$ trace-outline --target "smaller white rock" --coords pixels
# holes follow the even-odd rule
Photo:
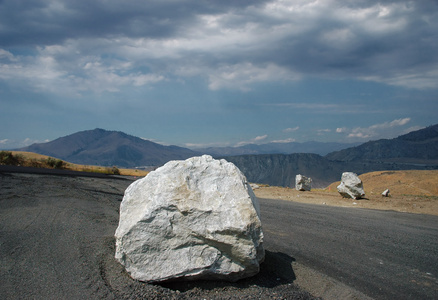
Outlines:
[[[296,190],[301,191],[310,191],[311,189],[311,185],[312,179],[307,177],[300,174],[297,174],[295,180],[295,184]]]
[[[250,183],[250,185],[253,190],[261,188],[260,187],[260,186],[254,183]]]
[[[383,193],[382,191],[382,196],[385,197],[389,197],[390,190],[388,189],[386,189]]]
[[[341,179],[341,183],[337,188],[338,191],[343,197],[355,199],[355,200],[363,198],[365,195],[365,193],[363,189],[363,184],[359,177],[355,173],[349,172],[344,172]]]

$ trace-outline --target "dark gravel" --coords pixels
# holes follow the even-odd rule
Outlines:
[[[87,177],[59,173],[55,176],[46,174],[13,173],[0,169],[0,294],[2,299],[207,299],[317,299],[293,284],[294,275],[291,265],[291,258],[268,250],[260,273],[256,276],[233,283],[213,281],[178,282],[155,285],[139,282],[130,278],[119,263],[114,260],[114,233],[118,223],[118,210],[125,189],[133,181],[120,177]]]

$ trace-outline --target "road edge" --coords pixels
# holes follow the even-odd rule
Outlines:
[[[341,282],[322,273],[298,263],[294,261],[290,264],[293,270],[296,278],[294,282],[298,287],[310,293],[315,296],[328,300],[348,299],[349,300],[371,300],[374,299],[353,288]]]

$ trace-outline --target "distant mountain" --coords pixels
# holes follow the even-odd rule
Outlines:
[[[392,170],[427,169],[438,169],[438,124],[396,138],[373,141],[354,147],[330,153],[324,157],[316,154],[302,153],[289,154],[253,155],[229,156],[224,158],[234,163],[246,176],[250,182],[263,183],[278,186],[295,187],[295,175],[301,174],[312,178],[313,182],[312,186],[316,188],[326,187],[330,183],[340,180],[342,173],[348,171],[361,174],[373,171]]]
[[[359,161],[355,162],[332,161],[322,156],[316,154],[300,153],[295,154],[247,155],[223,157],[228,161],[234,163],[245,175],[250,182],[269,184],[274,186],[295,187],[295,176],[299,174],[312,178],[312,188],[324,188],[335,181],[339,181],[343,172],[353,172],[359,174],[375,171],[392,170],[433,170],[438,169],[438,164],[432,165],[426,165],[395,163],[375,162],[363,162]]]
[[[325,156],[328,159],[333,161],[356,162],[386,162],[397,163],[438,164],[438,124],[426,128],[403,135],[393,139],[383,139],[375,141],[371,141],[358,146],[330,153]]]
[[[339,162],[332,162],[317,154],[302,153],[287,154],[280,154],[252,155],[230,156],[225,157],[226,160],[235,164],[245,175],[250,182],[269,184],[275,186],[295,187],[295,176],[301,174],[312,178],[313,182],[312,187],[326,187],[331,183],[340,179],[340,175],[343,169],[343,163]]]
[[[189,149],[175,146],[165,146],[120,132],[116,131],[109,131],[101,129],[93,129],[95,130],[82,131],[45,143],[38,143],[16,150],[27,151],[47,155],[68,161],[74,163],[107,166],[132,167],[149,166],[158,166],[162,165],[170,160],[176,160],[185,159],[200,154]]]
[[[295,142],[285,143],[269,143],[257,145],[258,144],[250,144],[238,147],[213,147],[198,149],[196,151],[215,156],[225,156],[246,155],[253,154],[251,155],[262,154],[281,154],[304,153],[312,153],[321,155],[325,155],[332,152],[359,145],[361,143],[355,143],[347,144],[347,143],[319,142],[311,141],[302,143]]]
[[[310,152],[316,152],[323,153],[322,149],[330,144],[330,147],[343,147],[347,144],[316,143],[318,142],[280,144],[283,148],[275,143],[260,145],[248,145],[236,148],[221,148],[221,152],[214,148],[216,152],[197,151],[175,146],[164,146],[120,132],[100,129],[79,132],[47,143],[35,144],[17,150],[34,152],[62,159],[73,163],[125,167],[152,166],[160,166],[170,160],[178,160],[207,153],[217,157],[221,157],[235,164],[245,175],[250,182],[265,183],[272,185],[294,187],[296,174],[301,174],[312,178],[314,187],[325,187],[329,184],[340,179],[342,172],[349,171],[359,174],[373,171],[388,170],[429,169],[438,169],[438,124],[392,139],[386,139],[370,142],[338,151],[332,152],[324,156],[314,153],[310,153],[239,155],[228,155],[228,153],[251,151],[258,153],[262,151],[296,151],[306,149]]]

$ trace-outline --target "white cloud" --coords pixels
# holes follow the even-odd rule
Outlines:
[[[236,147],[243,146],[243,145],[257,143],[261,141],[266,139],[269,136],[267,135],[261,135],[263,136],[258,136],[254,138],[249,141],[242,141],[240,142],[235,145]]]
[[[410,122],[411,118],[404,118],[402,119],[398,119],[391,122],[390,121],[389,127],[400,126],[402,126]]]
[[[0,60],[5,59],[6,59],[10,61],[14,61],[16,60],[13,54],[10,52],[0,48]]]
[[[258,137],[254,138],[254,141],[257,141],[255,142],[260,141],[265,139],[269,136],[267,135],[263,135],[261,136],[256,136]]]
[[[348,133],[347,136],[349,138],[368,139],[387,138],[393,138],[405,132],[397,127],[403,126],[410,122],[411,118],[402,118],[395,120],[377,124],[372,125],[368,127],[357,127],[350,130],[346,128],[337,128],[336,132],[341,133]]]
[[[159,82],[166,79],[163,75],[154,73],[144,74],[138,71],[134,71],[135,65],[119,60],[108,61],[96,56],[83,56],[75,54],[76,51],[81,52],[79,48],[75,49],[77,43],[68,43],[63,46],[50,46],[38,48],[38,53],[34,56],[14,56],[10,57],[10,63],[2,65],[0,69],[0,79],[4,79],[21,85],[23,81],[30,84],[30,88],[45,92],[49,92],[60,95],[80,95],[85,92],[92,92],[96,93],[109,92],[118,92],[122,87],[131,86],[143,86]],[[66,55],[70,56],[70,60],[65,59]]]
[[[273,140],[272,143],[286,143],[295,142],[296,140],[292,138],[287,138],[289,139],[277,140]]]
[[[291,81],[300,79],[299,75],[295,74],[289,70],[273,64],[269,64],[262,66],[258,66],[248,62],[246,63],[241,63],[233,65],[225,65],[216,70],[211,70],[209,77],[209,88],[212,90],[218,90],[223,88],[232,89],[238,89],[244,91],[250,90],[250,85],[257,83],[273,81]]]
[[[331,129],[318,129],[317,131],[317,135],[323,135],[323,134],[331,132]]]
[[[420,126],[414,126],[410,127],[403,131],[403,134],[407,134],[413,131],[416,131],[424,128],[426,127]]]
[[[419,89],[437,89],[438,68],[438,64],[433,64],[433,63],[426,67],[413,66],[413,68],[401,70],[393,74],[394,75],[389,77],[382,75],[374,75],[362,76],[358,79],[369,81],[372,81],[385,83],[389,85],[412,88]]]
[[[168,146],[171,144],[166,143],[156,139],[147,138],[143,137],[141,137],[139,138],[146,141],[150,141],[161,145]]]
[[[200,148],[212,147],[211,145],[202,143],[185,143],[184,146],[185,147],[193,149]]]
[[[287,128],[282,131],[286,133],[294,132],[298,130],[299,130],[299,128],[301,127],[297,126],[292,128]]]
[[[405,118],[401,119],[397,119],[390,122],[385,122],[380,124],[376,124],[369,127],[369,129],[374,130],[376,130],[390,128],[397,126],[402,126],[408,123],[412,119],[408,118]]]
[[[346,137],[351,138],[355,138],[366,139],[372,137],[372,135],[371,134],[367,134],[361,131],[364,131],[364,129],[353,129],[353,132],[347,135],[349,136]]]
[[[231,145],[231,143],[229,142],[214,142],[210,143],[184,143],[183,146],[191,149],[205,148],[214,147],[227,147]]]

